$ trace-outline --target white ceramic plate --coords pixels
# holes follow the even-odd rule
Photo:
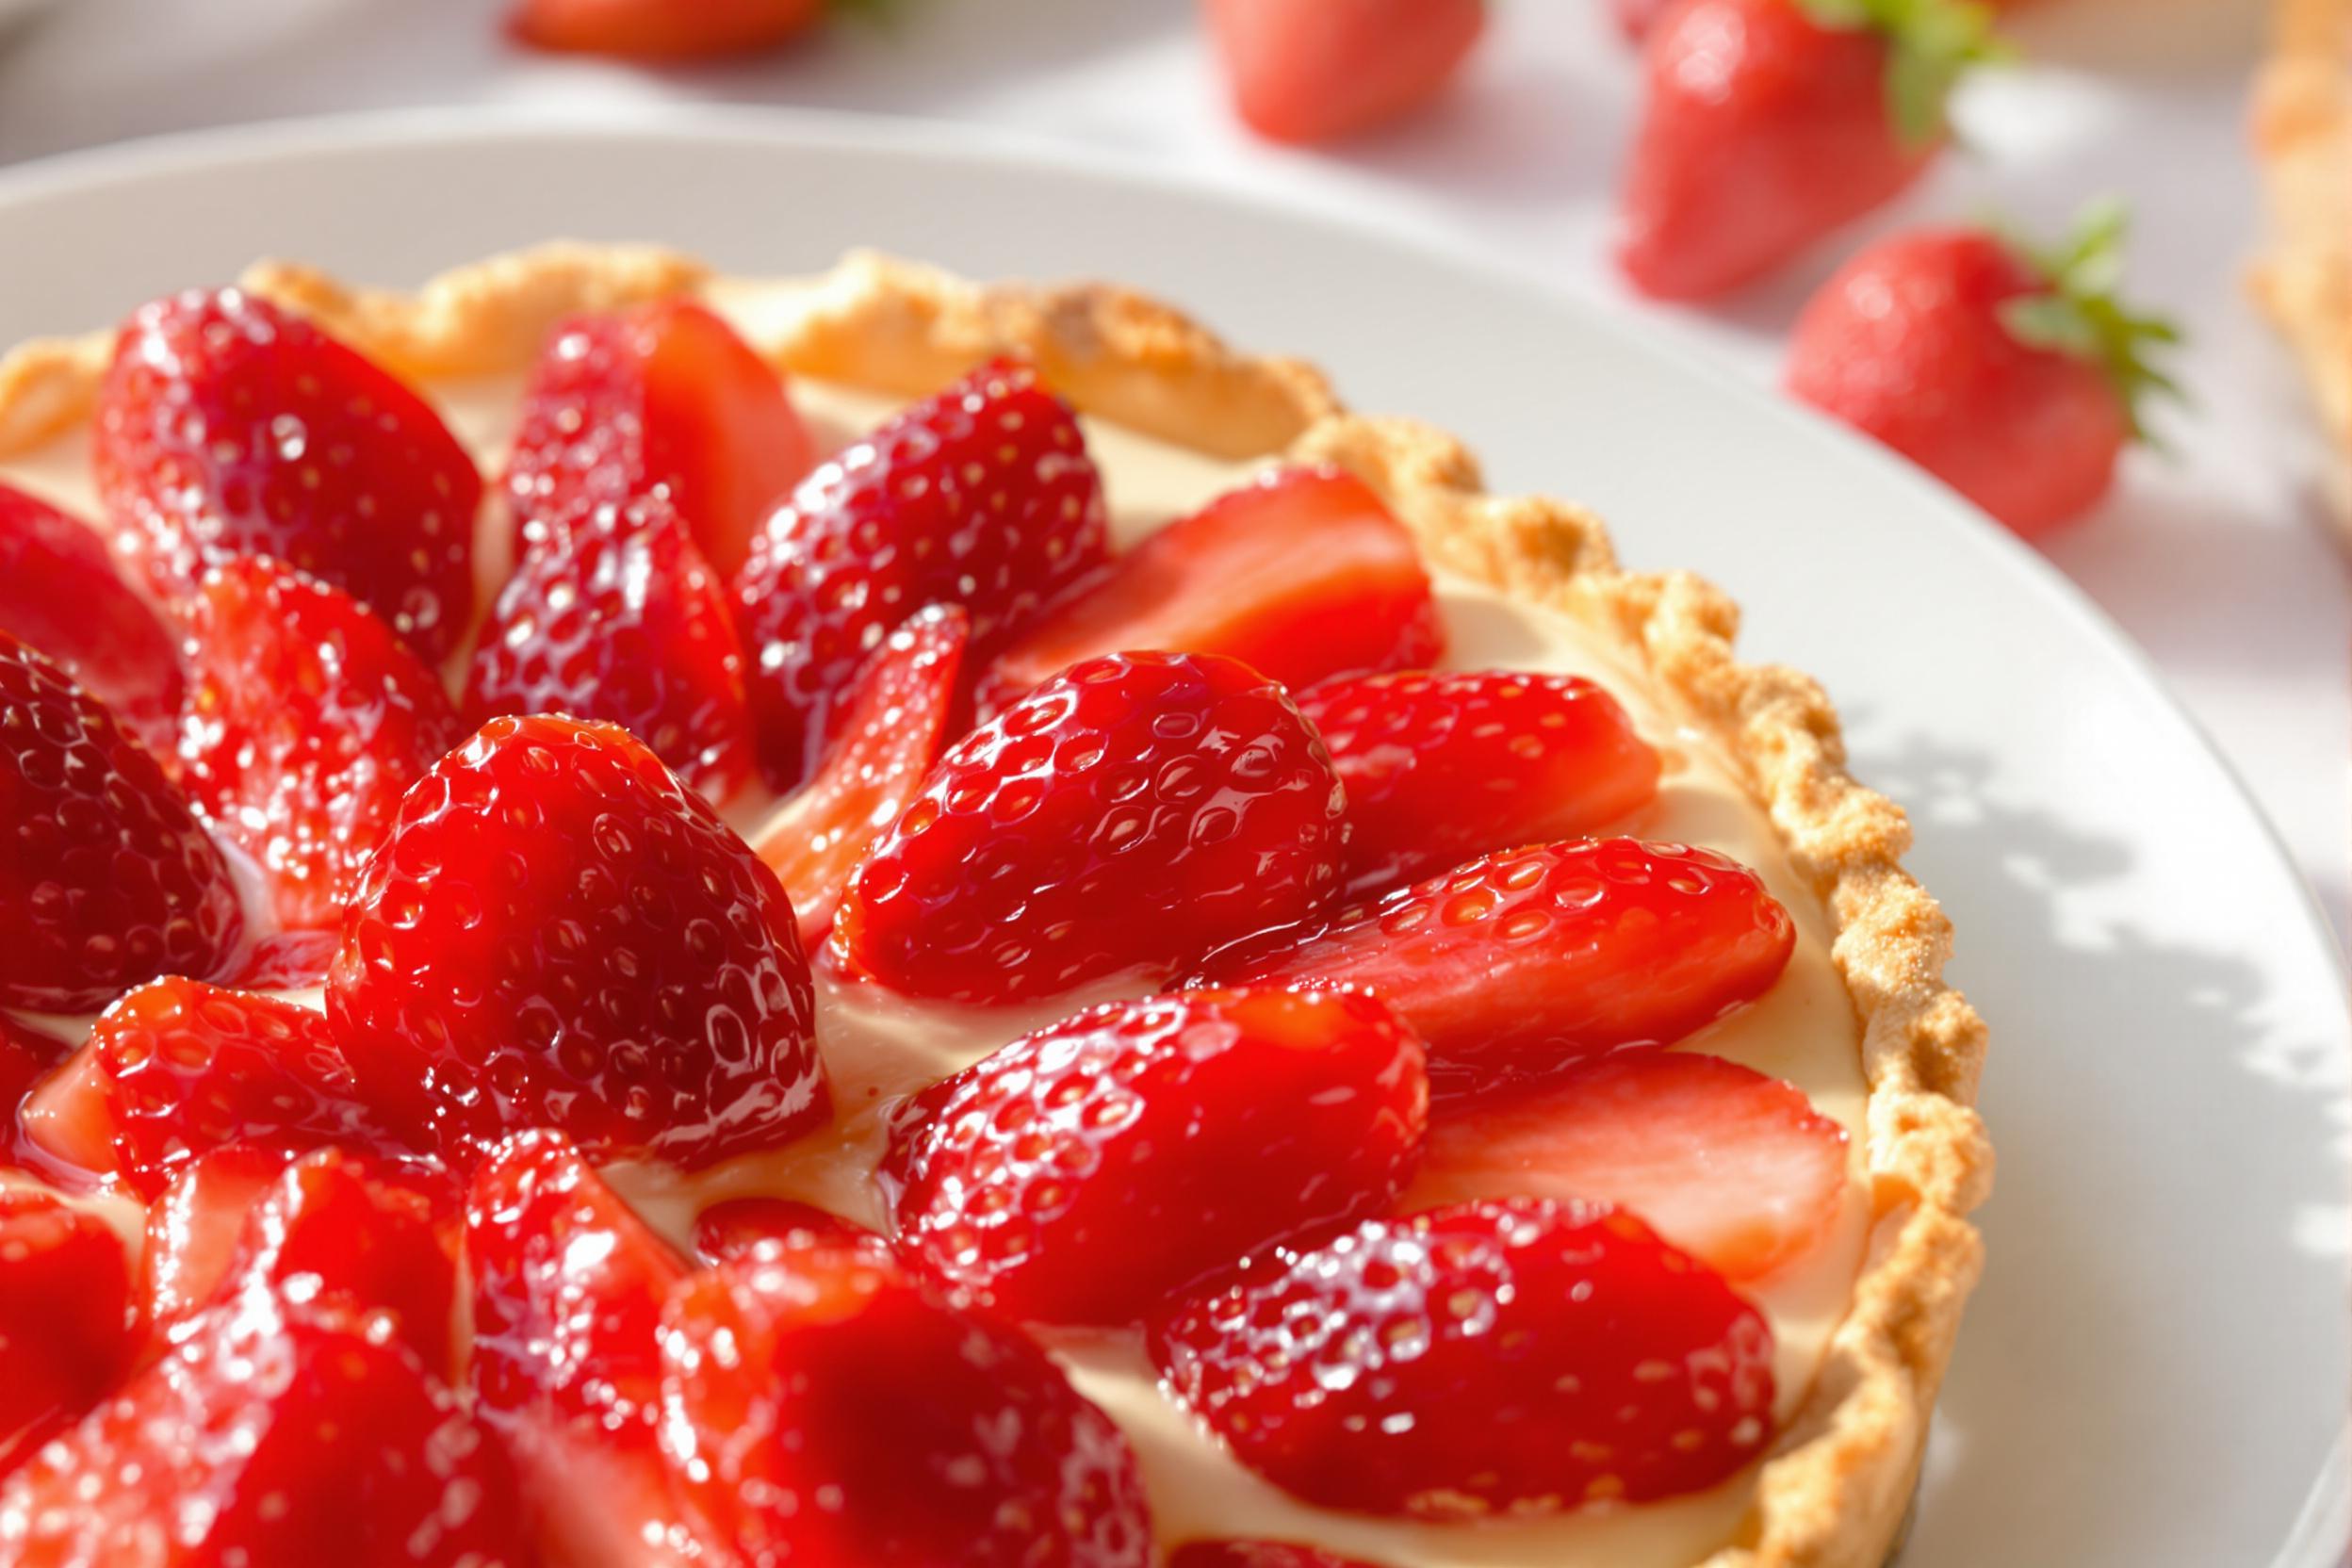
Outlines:
[[[670,240],[743,271],[810,270],[860,243],[930,258],[977,275],[1102,273],[1180,300],[1242,343],[1319,360],[1359,407],[1415,413],[1466,434],[1501,489],[1545,487],[1600,507],[1632,564],[1701,568],[1749,607],[1748,648],[1818,674],[1847,715],[1855,771],[1911,807],[1919,835],[1912,864],[1956,920],[1959,978],[1996,1031],[1984,1104],[2001,1155],[2001,1194],[1984,1215],[1991,1261],[1942,1399],[1906,1568],[2334,1568],[2344,1539],[2347,1379],[2344,976],[2318,913],[2246,796],[2118,634],[2042,562],[1895,461],[1609,322],[1406,241],[1303,220],[1154,176],[958,128],[705,114],[624,128],[419,117],[276,128],[89,155],[0,177],[0,341],[106,322],[150,294],[228,276],[259,253],[305,258],[368,281],[410,284],[437,267],[550,236]]]

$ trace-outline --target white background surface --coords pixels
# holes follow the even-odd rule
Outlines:
[[[1663,310],[1632,301],[1605,264],[1609,208],[1631,107],[1632,60],[1605,22],[1602,0],[1507,0],[1459,90],[1425,118],[1333,156],[1267,150],[1231,124],[1186,0],[902,0],[895,29],[843,26],[815,44],[758,62],[662,74],[529,56],[504,43],[494,0],[57,0],[0,57],[0,163],[186,127],[356,108],[466,103],[641,112],[687,99],[867,110],[983,122],[1158,161],[1462,248],[1658,326],[1768,384],[1777,375],[1780,335],[1807,290],[1835,264],[1837,248],[1724,310]],[[2048,555],[2134,635],[2254,789],[2341,933],[2347,927],[2345,760],[2352,751],[2351,621],[2343,559],[2320,533],[2298,387],[2238,285],[2259,218],[2244,152],[2244,103],[2263,0],[2032,0],[2018,24],[2033,63],[1978,84],[1961,106],[1972,147],[1870,227],[2001,210],[2048,229],[2095,192],[2121,191],[2140,215],[2132,259],[2138,293],[2179,317],[2193,335],[2180,367],[2196,404],[2163,416],[2174,458],[2140,454],[2113,502],[2046,546]],[[28,263],[0,256],[0,280]]]

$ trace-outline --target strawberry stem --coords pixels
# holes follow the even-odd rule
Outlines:
[[[1842,31],[1873,31],[1885,36],[1888,49],[1886,82],[1889,116],[1899,139],[1908,148],[1919,149],[1939,139],[1947,131],[1949,98],[1957,81],[1974,66],[2008,61],[2015,52],[1991,32],[1991,8],[1972,0],[1795,0],[1802,10],[1819,26]]]
[[[2151,363],[2150,351],[2181,342],[2180,328],[2165,317],[2129,311],[2117,297],[2123,275],[2123,243],[2129,225],[2129,210],[2121,201],[2110,198],[2093,202],[2081,212],[2066,237],[2055,246],[2038,246],[2012,233],[2002,236],[2012,251],[2046,281],[2049,292],[2014,297],[2001,307],[2001,322],[2014,338],[2030,347],[2069,354],[2104,367],[2125,408],[2135,439],[2150,440],[2140,413],[2148,397],[2183,397],[2178,384]]]

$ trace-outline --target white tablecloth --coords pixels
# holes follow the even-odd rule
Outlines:
[[[1615,173],[1628,131],[1633,62],[1606,24],[1604,0],[1506,0],[1461,90],[1418,122],[1331,156],[1264,149],[1230,123],[1187,0],[902,0],[889,30],[846,24],[820,42],[772,59],[662,74],[517,53],[497,34],[494,0],[49,0],[51,8],[0,53],[0,162],[188,127],[362,108],[452,103],[637,106],[666,99],[717,100],[895,113],[987,122],[1119,151],[1467,247],[1614,309],[1644,311],[1662,330],[1763,380],[1776,376],[1784,327],[1832,255],[1718,313],[1669,311],[1633,302],[1603,258]],[[2136,637],[2251,785],[2343,933],[2347,901],[2346,757],[2352,754],[2352,600],[2343,559],[2321,534],[2312,481],[2318,464],[2286,361],[2246,304],[2238,278],[2259,220],[2242,139],[2246,85],[2255,55],[2262,0],[2031,0],[2018,23],[2033,62],[1971,86],[1960,108],[1971,155],[1953,158],[1873,227],[2001,209],[2035,227],[2055,228],[2085,195],[2115,190],[2135,204],[2134,289],[2184,322],[2193,341],[2178,365],[2195,402],[2163,418],[2172,455],[2138,454],[2112,503],[2047,545],[2050,557]]]

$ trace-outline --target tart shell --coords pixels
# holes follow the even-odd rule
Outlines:
[[[1968,1215],[1989,1193],[1994,1156],[1973,1104],[1987,1041],[1982,1019],[1942,978],[1952,932],[1939,906],[1900,865],[1911,833],[1901,808],[1849,776],[1837,714],[1816,682],[1788,668],[1743,663],[1734,652],[1737,606],[1696,576],[1625,572],[1598,518],[1563,501],[1486,494],[1475,457],[1454,438],[1423,423],[1348,413],[1319,373],[1298,361],[1241,354],[1177,311],[1115,286],[981,286],[875,253],[852,253],[824,277],[772,286],[717,276],[688,257],[655,248],[558,243],[455,269],[411,294],[354,288],[302,267],[264,262],[242,284],[304,314],[389,368],[420,380],[522,372],[559,317],[686,292],[722,301],[753,344],[789,372],[911,396],[928,392],[983,357],[1009,351],[1033,357],[1054,387],[1085,412],[1224,459],[1285,456],[1339,464],[1380,491],[1438,564],[1578,622],[1732,757],[1830,913],[1833,958],[1856,1009],[1866,1081],[1872,1229],[1852,1299],[1810,1395],[1762,1467],[1738,1537],[1696,1568],[1878,1568],[1895,1543],[1916,1478],[1931,1411],[1983,1253]],[[30,449],[89,417],[111,347],[111,334],[28,342],[0,358],[0,459]]]

